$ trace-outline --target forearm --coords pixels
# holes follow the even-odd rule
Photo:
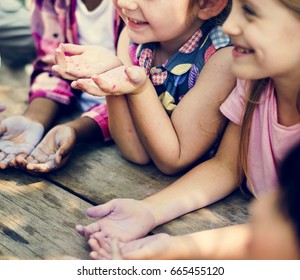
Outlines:
[[[180,140],[178,137],[176,129],[173,125],[170,118],[166,112],[157,96],[157,94],[149,79],[148,79],[144,88],[139,94],[132,95],[128,95],[128,103],[130,108],[130,112],[134,121],[135,126],[140,139],[154,163],[161,171],[167,174],[172,174],[175,170],[169,170],[169,164],[182,165],[177,161],[180,161]],[[181,166],[177,169],[181,170]]]
[[[136,163],[144,164],[149,162],[149,158],[147,154],[144,149],[143,145],[140,140],[135,128],[128,106],[126,96],[106,96],[109,119],[109,126],[111,135],[115,142],[118,146],[122,153],[125,158]]]
[[[75,130],[77,142],[83,142],[97,140],[102,141],[103,139],[103,135],[99,126],[96,121],[95,122],[92,118],[86,117],[82,117],[66,123],[64,124],[71,127]]]
[[[26,117],[43,125],[45,129],[46,130],[50,127],[52,123],[59,114],[61,105],[58,103],[50,99],[44,98],[36,98],[30,102],[26,110],[23,115]]]
[[[203,231],[181,236],[174,236],[170,237],[173,241],[169,244],[175,244],[166,251],[162,258],[173,259],[247,259],[247,247],[250,236],[249,224],[244,224],[242,225],[237,225]]]
[[[224,50],[220,50],[206,63],[200,73],[196,83],[179,102],[173,111],[171,117],[168,116],[157,95],[156,91],[148,78],[148,84],[140,94],[128,96],[131,113],[135,121],[136,128],[145,147],[158,168],[165,173],[169,174],[173,174],[187,167],[204,155],[221,134],[224,128],[226,121],[225,117],[220,113],[219,107],[227,97],[234,87],[236,82],[236,78],[231,71],[232,60],[229,47]]]
[[[206,206],[219,200],[230,194],[239,185],[242,175],[242,171],[239,167],[238,161],[240,134],[241,128],[233,123],[229,123],[223,136],[221,144],[215,157],[200,164],[187,173],[168,187],[157,193],[144,199],[143,202],[153,214],[155,222],[155,226],[165,223],[175,218],[187,213]]]
[[[187,173],[168,187],[155,194],[144,199],[143,202],[153,214],[155,221],[155,226],[161,225],[189,212],[199,209],[220,200],[232,192],[236,188],[237,184],[236,178],[231,171],[226,168],[221,167],[216,161],[217,159],[214,158],[199,165]]]

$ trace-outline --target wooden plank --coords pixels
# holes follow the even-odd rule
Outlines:
[[[102,145],[94,143],[95,144],[82,145],[78,146],[73,153],[68,163],[64,168],[49,174],[46,174],[45,177],[71,189],[75,192],[80,194],[97,204],[106,202],[111,199],[118,197],[128,197],[136,199],[141,199],[158,191],[172,182],[177,179],[177,176],[164,176],[154,165],[142,166],[133,164],[122,158],[117,147],[113,144]]]
[[[88,259],[88,246],[86,240],[77,233],[74,228],[77,223],[87,223],[92,222],[86,218],[84,211],[90,205],[73,195],[39,178],[11,170],[1,171],[0,188],[0,255],[9,256],[21,259],[32,259],[59,258],[64,255],[67,255],[82,259]]]
[[[91,145],[81,145],[75,150],[67,166],[60,170],[46,175],[45,177],[56,183],[71,189],[73,191],[89,199],[94,204],[102,204],[114,198],[127,198],[142,199],[160,190],[169,185],[180,176],[164,176],[154,165],[138,166],[130,163],[121,157],[115,145],[101,145],[93,144]],[[247,221],[248,213],[248,205],[251,197],[243,194],[238,190],[231,195],[221,201],[203,209],[190,213],[171,222],[157,228],[153,232],[166,232],[174,235],[230,225],[243,223]]]

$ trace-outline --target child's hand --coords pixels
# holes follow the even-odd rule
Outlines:
[[[135,240],[124,243],[120,242],[119,244],[116,244],[116,241],[108,239],[98,238],[98,234],[93,235],[93,237],[89,240],[89,244],[92,250],[90,254],[91,258],[96,260],[119,259],[133,259],[172,259],[173,255],[169,253],[175,248],[176,251],[176,243],[174,242],[172,237],[165,233],[161,233]]]
[[[5,169],[8,165],[15,166],[15,159],[17,155],[22,154],[25,156],[31,153],[35,146],[40,140],[44,132],[43,126],[39,123],[33,121],[23,116],[14,116],[4,119],[0,124],[0,169]]]
[[[76,134],[73,128],[66,125],[58,125],[51,129],[37,146],[31,153],[27,158],[21,155],[16,158],[16,162],[20,165],[25,168],[29,171],[40,172],[49,172],[55,170],[64,166],[71,154],[71,152],[76,142]]]
[[[121,66],[101,74],[93,76],[91,79],[78,79],[77,81],[73,81],[71,85],[74,88],[76,88],[95,96],[119,95],[126,94],[137,94],[141,92],[146,84],[147,78],[145,71],[141,67],[135,66],[131,66],[127,67]]]
[[[107,49],[99,46],[85,46],[70,44],[61,44],[59,48],[56,49],[55,58],[56,64],[51,69],[64,78],[71,80],[75,80],[79,78],[90,78],[92,75],[96,75],[119,66],[122,64],[115,54]]]
[[[122,241],[127,241],[144,236],[155,226],[153,215],[148,207],[141,201],[130,199],[114,199],[102,205],[100,205],[87,209],[87,215],[92,218],[98,218],[96,222],[92,223],[87,226],[77,225],[76,229],[80,234],[88,239],[97,233],[97,239],[106,238],[115,238]]]

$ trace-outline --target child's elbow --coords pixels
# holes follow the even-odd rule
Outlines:
[[[163,163],[157,163],[156,165],[157,167],[163,174],[168,175],[175,175],[184,169],[186,167],[181,165],[176,162],[165,162]]]
[[[125,154],[127,153],[122,153],[122,156],[127,160],[135,164],[140,165],[146,165],[150,163],[151,161],[148,155],[144,154],[135,153]]]

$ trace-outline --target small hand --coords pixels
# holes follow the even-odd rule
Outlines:
[[[92,76],[92,79],[78,79],[77,81],[73,81],[71,85],[74,88],[79,89],[88,93],[95,96],[119,95],[126,94],[137,94],[142,91],[146,82],[147,78],[145,71],[141,68],[137,66],[131,66],[127,67],[123,66],[118,67],[101,74]]]
[[[165,233],[160,233],[124,243],[125,242],[120,242],[115,244],[116,241],[109,239],[104,239],[96,234],[91,237],[88,242],[92,250],[90,254],[91,258],[96,260],[111,259],[133,259],[172,259],[172,252],[170,255],[169,253],[176,244],[173,244],[173,238],[169,235]]]
[[[131,199],[114,199],[102,205],[100,205],[87,209],[87,216],[94,218],[98,218],[97,222],[92,223],[87,226],[77,225],[76,230],[83,236],[87,238],[92,237],[96,232],[98,237],[99,238],[115,238],[122,241],[127,241],[144,236],[155,226],[154,218],[150,210],[146,207],[144,203],[140,201]]]
[[[39,123],[33,121],[23,116],[11,116],[1,121],[0,126],[0,169],[5,169],[9,165],[13,166],[16,164],[15,161],[16,155],[22,154],[27,155],[31,153],[35,146],[40,140],[44,132],[43,126]]]
[[[103,47],[97,46],[86,46],[70,44],[62,44],[56,49],[55,57],[56,65],[52,66],[52,70],[66,79],[73,80],[80,78],[89,78],[93,75],[99,74],[119,66],[122,64],[115,54],[109,50]],[[64,55],[67,53],[69,55]]]
[[[67,161],[76,142],[76,134],[73,128],[66,125],[58,125],[51,129],[37,146],[31,153],[27,158],[21,155],[16,157],[16,162],[25,168],[29,171],[40,172],[50,172],[62,167]]]

